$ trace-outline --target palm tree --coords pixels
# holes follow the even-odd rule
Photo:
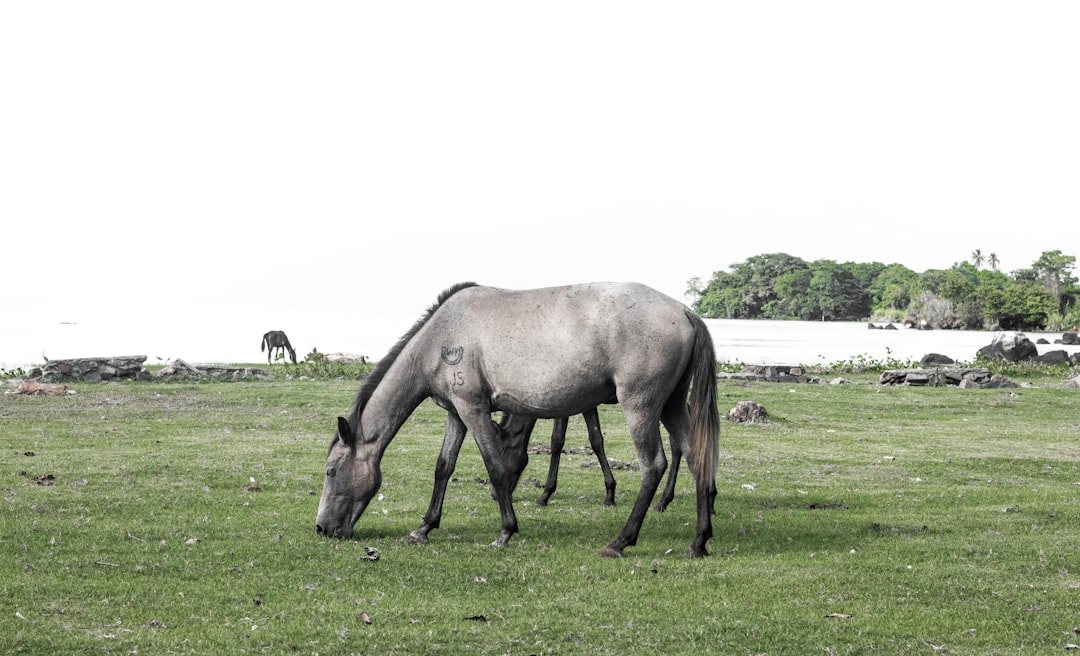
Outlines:
[[[985,259],[981,252],[981,249],[977,249],[973,251],[970,259],[972,263],[977,269],[981,267]]]
[[[996,253],[991,253],[987,258],[987,263],[992,269],[996,271],[1000,263]]]

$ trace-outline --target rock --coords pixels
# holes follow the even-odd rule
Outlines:
[[[953,359],[945,355],[934,353],[930,353],[923,356],[919,363],[922,367],[928,367],[950,365],[956,363]]]
[[[998,332],[990,344],[978,350],[976,355],[992,358],[1004,359],[1010,362],[1017,362],[1034,359],[1039,355],[1036,345],[1021,332],[1014,331]]]
[[[793,365],[744,365],[743,369],[738,373],[722,376],[732,380],[753,380],[765,382],[804,383],[819,383],[818,378],[807,375],[801,366]]]
[[[122,378],[134,378],[142,369],[142,365],[146,358],[143,354],[134,356],[126,356],[49,360],[43,365],[41,379],[45,382],[52,383],[71,380],[100,381]]]
[[[330,362],[349,364],[364,364],[368,361],[366,356],[357,354],[335,353],[325,354],[325,359]]]
[[[1009,388],[1017,388],[1020,386],[1003,375],[994,375],[986,386],[986,388],[994,389]]]
[[[269,372],[261,368],[233,367],[211,364],[201,364],[193,365],[181,359],[175,359],[168,365],[157,372],[157,378],[170,378],[189,379],[205,377],[220,378],[229,378],[233,380],[239,380],[243,378],[260,377],[269,377]]]
[[[1072,361],[1068,352],[1062,349],[1050,351],[1036,357],[1035,360],[1041,363],[1054,365],[1059,364],[1067,364]]]
[[[1080,376],[1077,376],[1066,383],[1065,387],[1070,388],[1080,388]]]
[[[56,395],[69,393],[68,386],[56,384],[28,382],[24,382],[17,387],[16,394],[39,395]]]
[[[182,359],[177,358],[161,369],[155,375],[159,378],[196,378],[202,375],[202,372]]]
[[[981,387],[988,386],[992,378],[990,371],[985,368],[948,368],[946,369],[926,369],[888,370],[882,373],[879,379],[879,384],[886,385],[931,386],[956,385],[964,388]]]
[[[1061,345],[1080,345],[1080,335],[1075,331],[1071,331],[1063,333],[1061,340]]]
[[[754,402],[744,400],[738,402],[734,408],[728,412],[725,418],[729,421],[744,423],[766,423],[767,411],[763,406]]]

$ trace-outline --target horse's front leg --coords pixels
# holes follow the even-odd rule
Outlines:
[[[439,527],[447,484],[456,467],[456,462],[465,437],[466,429],[465,425],[455,413],[448,412],[442,447],[435,470],[434,487],[429,507],[423,519],[421,526],[411,532],[408,537],[409,542],[415,544],[428,542],[428,535],[431,530]]]
[[[527,448],[529,431],[505,433],[499,430],[498,425],[491,421],[488,412],[477,411],[472,413],[466,421],[479,447],[492,484],[493,491],[500,508],[502,527],[499,537],[493,542],[491,546],[506,547],[512,535],[518,532],[518,525],[512,502],[512,494],[518,480],[528,461]]]

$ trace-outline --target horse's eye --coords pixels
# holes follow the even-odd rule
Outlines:
[[[326,470],[326,476],[328,477],[332,477],[336,474],[336,469],[332,467],[328,467]]]

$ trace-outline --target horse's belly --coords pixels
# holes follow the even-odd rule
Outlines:
[[[518,389],[499,390],[492,394],[492,409],[523,415],[542,418],[556,418],[570,416],[584,412],[614,398],[615,392],[614,386],[607,385],[588,388],[574,387],[551,388],[543,391]]]

